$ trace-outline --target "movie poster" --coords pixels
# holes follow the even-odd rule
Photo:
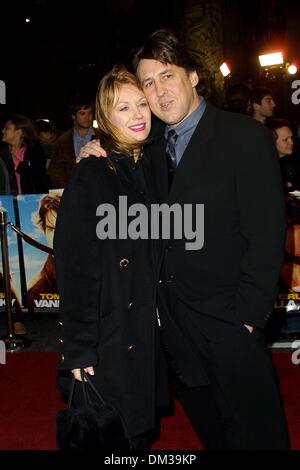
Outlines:
[[[59,305],[59,299],[54,264],[54,260],[52,252],[53,248],[53,240],[58,208],[60,203],[61,196],[59,192],[52,191],[50,194],[17,196],[20,220],[20,227],[26,236],[23,240],[24,262],[26,275],[27,293],[27,298],[29,313],[57,313]]]
[[[285,313],[287,319],[286,324],[283,329],[289,332],[300,332],[300,191],[296,191],[286,194],[287,222],[287,227],[285,245],[285,255],[284,262],[281,269],[279,283],[279,290],[275,306],[275,310],[280,311]]]
[[[9,262],[11,282],[12,301],[13,309],[17,309],[17,310],[21,308],[21,292],[20,273],[19,258],[17,242],[17,235],[8,225],[7,232],[9,256]],[[13,203],[13,196],[8,196],[0,195],[0,210],[7,212],[7,221],[15,224],[14,208]],[[4,284],[2,262],[2,254],[0,257],[0,312],[5,312],[5,303]]]

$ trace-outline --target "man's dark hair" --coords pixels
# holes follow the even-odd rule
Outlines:
[[[172,64],[183,68],[188,72],[197,71],[199,78],[199,83],[197,86],[197,90],[201,95],[205,94],[207,87],[207,78],[200,64],[199,64],[192,58],[182,40],[178,37],[170,29],[160,29],[156,31],[145,40],[141,48],[133,51],[132,63],[134,72],[136,73],[139,63],[142,59],[149,59],[156,60],[164,64]]]
[[[94,100],[91,99],[91,97],[85,95],[79,94],[77,94],[73,99],[70,105],[70,115],[73,116],[80,110],[83,109],[94,108]]]
[[[256,87],[258,88],[254,88],[251,92],[250,99],[250,104],[252,105],[255,103],[261,106],[262,100],[265,96],[269,96],[273,97],[273,94],[271,90],[267,88],[263,87]]]

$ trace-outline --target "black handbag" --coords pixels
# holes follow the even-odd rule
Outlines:
[[[68,402],[68,408],[59,411],[56,416],[57,444],[59,450],[83,450],[116,449],[130,449],[131,445],[130,440],[127,435],[126,429],[123,421],[120,415],[114,407],[105,402],[85,371],[81,369],[81,383],[73,377]],[[75,387],[81,385],[84,399],[84,405],[77,408],[72,407]],[[91,402],[87,388],[89,387],[92,389],[98,400]]]

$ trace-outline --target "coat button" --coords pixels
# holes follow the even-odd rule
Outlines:
[[[129,260],[127,259],[122,259],[120,262],[120,267],[124,268],[128,266],[129,262]]]
[[[62,353],[60,357],[60,362],[63,363],[65,359],[65,357]]]
[[[58,341],[62,344],[63,344],[63,340],[60,338],[58,338]]]
[[[175,277],[173,276],[175,275],[170,275],[167,281],[168,283],[172,283],[173,282]]]
[[[128,352],[133,352],[135,349],[135,345],[130,345],[128,348]]]
[[[134,302],[132,301],[130,302],[129,302],[128,306],[128,310],[131,310],[133,308],[134,304]]]
[[[63,322],[59,321],[58,320],[58,325],[61,326],[63,326]]]
[[[163,280],[162,282],[162,279],[159,279],[158,284],[162,284]]]

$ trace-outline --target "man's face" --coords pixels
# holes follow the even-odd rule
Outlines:
[[[274,109],[276,105],[272,96],[268,95],[263,97],[261,102],[260,109],[260,114],[264,117],[272,117],[273,115]]]
[[[278,152],[280,156],[288,155],[292,154],[293,150],[293,138],[291,129],[289,127],[285,126],[278,129],[276,129],[276,134],[277,132],[278,137],[276,141],[276,147]]]
[[[92,108],[83,108],[79,110],[78,110],[74,116],[72,116],[74,120],[74,126],[85,129],[92,127],[93,121],[93,112]]]
[[[154,114],[164,122],[175,127],[191,114],[196,108],[199,102],[199,97],[195,88],[199,80],[196,71],[188,72],[184,68],[171,64],[163,64],[157,60],[149,59],[142,59],[139,63],[137,71],[137,75],[140,81],[151,110]]]

